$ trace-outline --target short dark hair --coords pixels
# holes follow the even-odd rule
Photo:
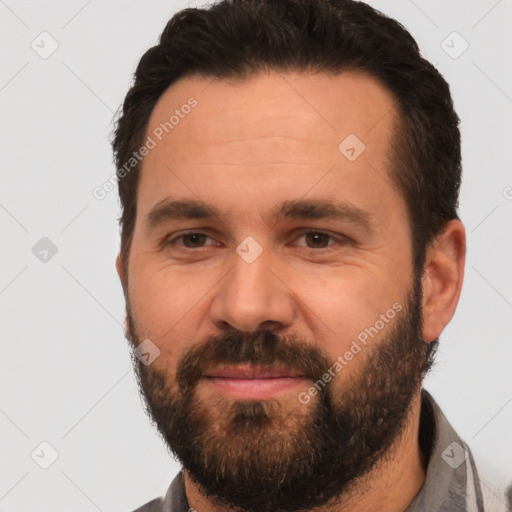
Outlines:
[[[158,100],[170,85],[180,78],[193,75],[220,78],[249,78],[262,71],[322,73],[335,74],[347,71],[364,72],[376,79],[393,95],[400,116],[393,136],[390,173],[393,184],[405,199],[408,208],[414,269],[419,273],[423,269],[427,247],[449,220],[457,219],[458,197],[461,179],[461,160],[459,119],[454,109],[448,84],[434,66],[421,57],[417,43],[402,25],[362,2],[350,0],[223,0],[203,8],[187,8],[175,14],[167,24],[157,44],[144,54],[137,67],[133,84],[127,94],[117,122],[112,144],[118,171],[129,160],[133,152],[143,144],[149,119]],[[121,206],[121,258],[125,272],[135,223],[140,164],[122,177],[117,173]]]

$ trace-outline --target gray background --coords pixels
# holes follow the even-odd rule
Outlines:
[[[170,15],[184,7],[203,4],[191,1],[77,1],[31,2],[16,0],[0,0],[0,86],[1,120],[0,156],[2,179],[0,194],[1,250],[0,303],[2,310],[0,376],[0,511],[129,511],[164,492],[178,469],[143,413],[123,332],[124,300],[114,265],[119,243],[117,221],[119,208],[116,189],[100,202],[91,193],[115,172],[108,139],[114,114],[124,97],[139,57],[155,43]],[[466,277],[458,310],[442,337],[436,367],[426,384],[461,437],[508,479],[512,478],[512,388],[510,379],[512,299],[512,183],[510,146],[512,142],[512,73],[510,63],[512,11],[511,0],[409,1],[371,1],[372,5],[402,22],[416,38],[425,56],[435,64],[451,85],[456,107],[462,121],[464,172],[460,212],[468,233]],[[57,247],[57,254],[48,253],[44,263],[34,253],[48,248],[45,236]],[[58,452],[58,458],[47,470],[39,466],[51,462],[51,449],[39,443],[46,441]],[[51,56],[44,55],[56,40],[58,48]]]

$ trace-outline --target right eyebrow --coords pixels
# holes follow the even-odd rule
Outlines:
[[[213,206],[202,201],[194,200],[176,200],[164,199],[155,205],[145,217],[145,223],[149,231],[153,230],[160,225],[172,220],[189,219],[210,219],[214,217],[220,217],[220,212]]]

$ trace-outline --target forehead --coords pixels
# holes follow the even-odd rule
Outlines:
[[[345,198],[359,196],[360,203],[382,203],[382,193],[394,194],[389,172],[390,146],[396,112],[392,95],[376,80],[363,73],[347,72],[339,75],[263,72],[248,79],[217,79],[195,76],[183,78],[169,87],[156,104],[149,121],[145,136],[152,139],[154,145],[142,162],[138,196],[139,212],[146,212],[155,204],[170,196],[200,196],[204,199],[222,199],[228,206],[230,194],[253,192],[251,199],[258,198],[271,202],[288,200],[307,193],[308,188],[313,193],[323,194],[338,191]]]

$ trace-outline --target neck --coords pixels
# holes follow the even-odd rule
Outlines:
[[[420,448],[418,440],[421,404],[421,392],[418,392],[411,406],[405,430],[386,455],[370,472],[353,483],[342,496],[338,497],[330,503],[312,510],[312,512],[373,512],[377,509],[381,512],[404,512],[414,499],[424,484],[426,475],[426,462]],[[191,509],[200,512],[230,512],[227,507],[220,507],[204,496],[197,485],[184,470],[184,480],[187,500]]]

